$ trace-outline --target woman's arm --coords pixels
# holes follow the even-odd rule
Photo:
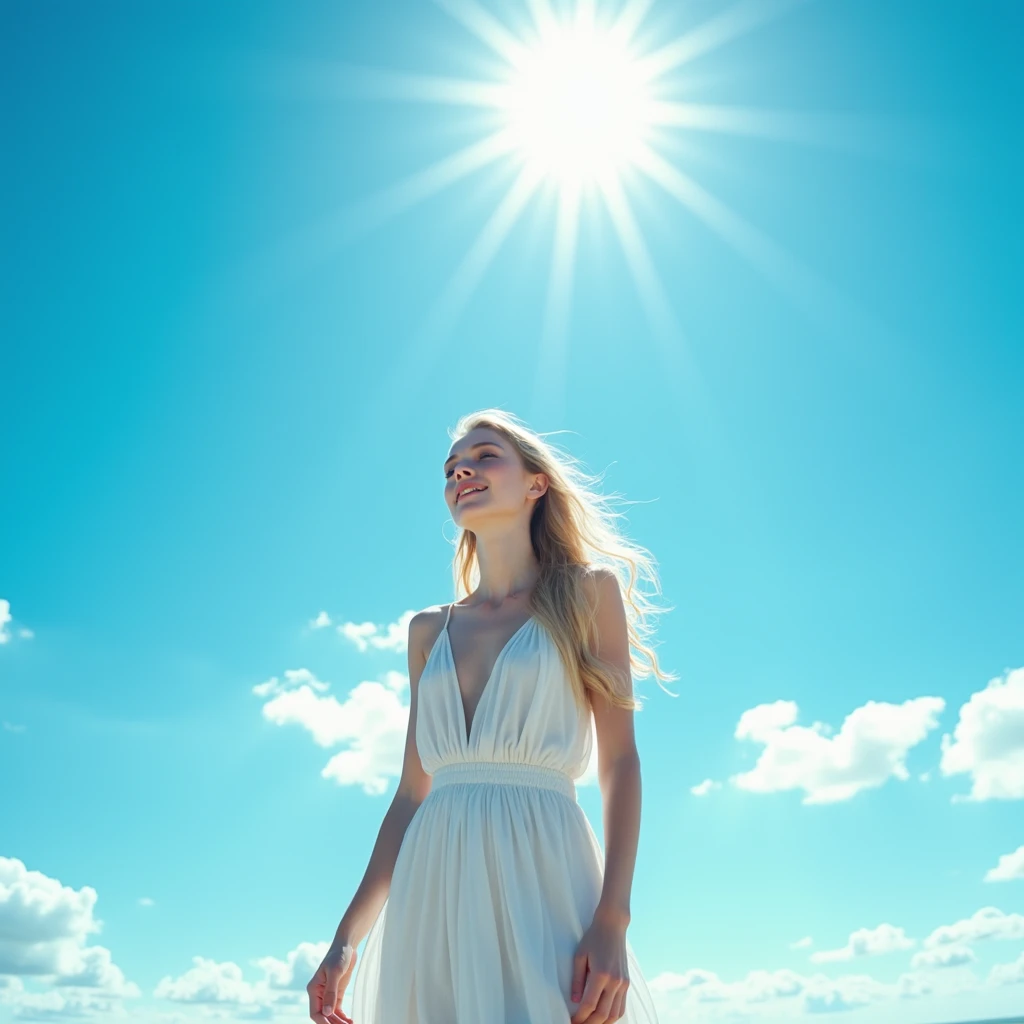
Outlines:
[[[425,663],[426,638],[436,626],[436,613],[420,612],[409,621],[408,660],[410,691],[410,707],[402,771],[397,790],[385,815],[364,875],[338,926],[333,945],[339,948],[345,945],[358,946],[368,933],[381,910],[388,895],[395,865],[406,831],[416,811],[431,790],[431,778],[422,768],[415,742],[419,682]]]
[[[591,922],[578,943],[572,965],[571,1000],[577,1005],[570,1024],[584,1024],[592,1019],[615,1022],[624,1016],[629,979],[625,932],[630,920],[630,896],[639,835],[641,794],[639,758],[636,749],[633,728],[633,709],[613,706],[607,698],[591,692],[597,738],[599,779],[602,792],[605,839],[605,861],[602,891]],[[626,613],[616,576],[604,570],[596,575],[596,595],[597,657],[616,670],[626,692],[632,692]]]
[[[626,929],[630,920],[630,896],[639,839],[642,794],[640,764],[635,738],[633,710],[613,706],[604,698],[593,694],[594,718],[598,752],[598,776],[602,794],[605,843],[605,864],[603,889],[595,916]],[[612,572],[604,571],[597,576],[597,657],[619,670],[625,684],[632,685],[625,609],[618,581]]]

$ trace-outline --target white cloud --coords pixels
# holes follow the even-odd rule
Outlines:
[[[912,959],[911,964],[912,968],[930,970],[957,967],[974,962],[976,957],[972,949],[967,946],[953,945],[945,945],[930,949],[917,952]]]
[[[883,922],[873,929],[865,928],[858,929],[851,934],[845,946],[839,949],[818,951],[810,955],[811,961],[817,963],[844,961],[866,956],[876,956],[909,949],[913,947],[914,941],[906,936],[904,929]]]
[[[89,935],[100,931],[103,924],[92,917],[97,897],[96,889],[86,886],[77,891],[38,871],[29,870],[21,860],[0,856],[0,973],[65,976],[80,971],[83,962],[80,956]]]
[[[994,907],[985,907],[977,911],[972,917],[958,921],[953,924],[938,927],[926,938],[923,944],[926,949],[934,949],[941,946],[958,944],[962,945],[984,939],[1003,939],[1012,940],[1024,938],[1024,915],[1013,913],[1007,914]]]
[[[141,995],[138,986],[126,980],[121,969],[113,963],[110,951],[101,945],[88,945],[88,937],[101,931],[103,922],[92,916],[98,893],[88,885],[76,890],[38,871],[30,870],[17,858],[0,857],[0,979],[14,977],[0,986],[0,1001],[15,1006],[20,1017],[111,1014],[120,1008],[120,1000]],[[54,990],[27,993],[21,979],[28,976],[54,984]]]
[[[892,988],[867,975],[849,975],[834,979],[819,975],[808,981],[805,991],[803,1009],[808,1013],[836,1012],[855,1009],[881,1001],[892,996]]]
[[[774,971],[760,970],[752,970],[743,981],[739,983],[736,992],[741,1000],[749,1004],[755,1004],[798,996],[806,987],[806,980],[792,970],[783,969]]]
[[[708,778],[702,782],[690,788],[690,792],[694,795],[700,797],[706,796],[712,790],[720,788],[721,783]]]
[[[332,695],[323,695],[329,687],[306,669],[285,671],[283,683],[276,676],[252,688],[257,697],[270,697],[262,707],[263,717],[278,725],[297,724],[306,729],[317,744],[324,747],[345,743],[346,748],[333,756],[322,770],[323,777],[335,779],[340,785],[360,785],[369,795],[380,795],[386,790],[390,778],[400,777],[410,708],[399,697],[408,688],[408,678],[401,673],[387,672],[383,682],[365,681],[355,686],[341,702]]]
[[[798,708],[795,702],[778,700],[771,704],[762,704],[746,711],[742,714],[735,733],[737,739],[750,739],[756,742],[767,743],[774,734],[794,724],[798,716]]]
[[[339,623],[336,627],[338,634],[353,643],[362,654],[370,648],[400,653],[408,649],[409,622],[417,612],[408,609],[398,620],[381,627],[371,622],[356,623],[352,622]],[[321,611],[321,616],[327,615]]]
[[[942,740],[941,770],[944,775],[969,774],[972,781],[971,793],[965,799],[976,801],[995,799],[1024,799],[1024,667],[1009,671],[1005,676],[991,679],[985,689],[977,692],[961,707],[957,724],[952,735],[945,735]]]
[[[329,948],[329,942],[314,943],[302,941],[295,949],[288,952],[284,960],[268,956],[257,960],[255,964],[264,971],[266,986],[271,989],[302,991],[321,963]]]
[[[0,1006],[12,1004],[16,999],[18,995],[24,991],[24,985],[18,977],[14,976],[0,974]]]
[[[1024,918],[985,907],[969,919],[935,929],[926,944],[930,952],[920,951],[913,956],[913,968],[900,974],[893,982],[884,982],[863,973],[830,977],[818,972],[809,976],[793,970],[754,970],[735,981],[726,981],[713,971],[697,967],[682,971],[663,972],[649,978],[649,985],[659,1008],[659,1020],[705,1024],[789,1022],[811,1015],[873,1007],[888,1021],[904,1018],[901,1008],[910,999],[924,999],[920,1012],[930,1020],[945,999],[970,993],[981,994],[986,988],[969,966],[976,959],[966,942],[983,937],[1024,938]],[[855,931],[841,951],[828,951],[822,960],[841,961],[906,950],[915,944],[901,929],[884,923],[877,928]],[[990,973],[988,989],[1024,981],[1024,954],[1012,963],[999,965]],[[811,944],[810,936],[794,942],[790,948],[803,948]]]
[[[991,986],[999,986],[1024,983],[1024,952],[1022,952],[1014,962],[994,965],[989,974],[988,981]]]
[[[910,999],[921,998],[931,994],[935,991],[933,983],[929,977],[910,972],[902,974],[896,982],[896,993],[900,999]]]
[[[730,985],[720,980],[714,972],[695,968],[681,973],[673,972],[663,972],[651,978],[648,983],[652,992],[664,994],[682,994],[698,1002],[715,1002],[727,1000],[730,996]]]
[[[813,943],[812,936],[806,936],[790,944],[790,948],[796,950],[810,947]]]
[[[0,645],[8,643],[11,639],[13,634],[8,627],[13,620],[10,609],[11,607],[9,600],[0,598]],[[17,635],[23,639],[31,639],[34,635],[33,631],[26,627],[20,627],[17,631]]]
[[[795,1013],[814,1013],[832,1010],[851,1009],[894,996],[898,991],[897,986],[889,986],[861,974],[832,979],[820,974],[808,977],[787,969],[771,971],[753,970],[743,979],[733,982],[726,982],[713,972],[701,969],[692,969],[681,973],[664,972],[651,978],[649,984],[659,1001],[680,1011],[706,1004],[717,1005],[724,1011],[733,1010],[739,1012],[753,1008],[767,1009],[772,1004],[788,1007]]]
[[[137,987],[126,982],[122,971],[113,964],[110,951],[103,946],[88,946],[80,950],[78,969],[63,975],[58,979],[58,984],[96,989],[120,996],[140,994]]]
[[[105,1024],[113,1019],[137,1019],[134,1012],[130,1013],[126,1010],[118,997],[111,997],[97,990],[79,988],[51,989],[41,992],[26,991],[23,987],[17,990],[10,989],[5,999],[0,992],[0,1006],[5,1002],[14,1009],[14,1020],[37,1021],[96,1021]]]
[[[679,972],[663,972],[648,979],[660,1019],[669,1024],[785,1024],[826,1013],[872,1008],[867,1011],[887,1021],[912,1019],[904,1011],[908,1000],[933,998],[919,1011],[930,1021],[944,998],[981,990],[976,976],[967,968],[939,973],[907,971],[888,983],[863,973],[830,977],[819,972],[808,976],[792,970],[753,970],[735,981],[726,981],[713,971],[697,968]],[[1016,965],[1005,965],[1005,984],[1015,980]],[[863,1022],[877,1018],[858,1015],[852,1018]]]
[[[283,682],[275,676],[253,687],[253,692],[258,696],[271,696],[284,693],[291,692],[304,686],[322,693],[329,689],[328,684],[318,680],[310,670],[303,668],[285,670]]]
[[[326,611],[320,611],[316,618],[310,621],[309,628],[314,630],[327,627],[332,624],[330,617]]]
[[[1000,856],[998,864],[989,870],[984,877],[984,881],[988,882],[1024,879],[1024,844],[1012,852]]]
[[[765,745],[754,768],[729,779],[740,788],[760,793],[797,789],[805,791],[804,804],[817,804],[846,800],[866,789],[880,786],[891,777],[907,780],[906,754],[934,728],[945,703],[940,697],[920,697],[898,704],[870,701],[848,714],[838,734],[833,736],[831,726],[817,722],[808,727],[796,725],[797,705],[789,700],[752,707],[741,716],[734,736],[751,741]]]
[[[193,966],[177,977],[166,976],[159,981],[153,992],[154,997],[179,1004],[197,1007],[196,1016],[189,1015],[186,1019],[234,1019],[236,1015],[243,1015],[247,1019],[269,1019],[277,1017],[280,1009],[283,1019],[291,1020],[291,1011],[308,1010],[308,996],[304,988],[321,963],[329,947],[327,942],[301,942],[282,959],[271,956],[258,957],[252,964],[260,970],[260,976],[251,980],[245,979],[243,968],[233,961],[219,961],[198,955],[191,958]],[[343,1005],[348,1005],[351,999],[351,984],[343,997]]]
[[[153,994],[158,998],[185,1003],[252,1005],[258,1003],[257,991],[253,984],[242,979],[242,968],[232,962],[218,963],[214,960],[195,955],[192,959],[194,966],[178,978],[163,977],[157,985]]]

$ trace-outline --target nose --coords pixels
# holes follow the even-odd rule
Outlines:
[[[467,469],[456,467],[454,474],[454,481],[452,491],[452,497],[453,501],[458,498],[458,489],[462,483],[474,476],[473,472]]]

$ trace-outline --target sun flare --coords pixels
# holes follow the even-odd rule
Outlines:
[[[651,108],[640,67],[621,40],[593,25],[551,25],[534,46],[526,49],[513,71],[509,85],[506,114],[514,145],[533,172],[568,184],[603,179],[636,161],[650,125]]]
[[[829,145],[850,145],[860,128],[842,119],[695,101],[686,67],[807,0],[734,0],[673,38],[663,38],[647,19],[657,0],[622,0],[601,5],[592,0],[522,0],[519,16],[508,10],[504,19],[478,0],[434,0],[438,6],[489,52],[490,74],[480,78],[398,72],[349,66],[329,70],[321,80],[316,62],[303,66],[311,81],[322,81],[332,93],[340,84],[366,97],[459,108],[469,113],[470,141],[359,201],[294,244],[305,261],[344,238],[351,239],[488,168],[503,164],[511,171],[506,189],[483,218],[478,232],[435,297],[397,374],[411,388],[453,327],[512,231],[538,195],[552,212],[547,292],[540,325],[538,378],[560,387],[566,371],[575,274],[583,223],[605,216],[618,240],[651,329],[665,360],[688,358],[670,294],[633,207],[637,191],[652,184],[723,241],[782,292],[815,317],[847,306],[777,243],[695,179],[680,157],[702,150],[694,135],[712,133]],[[389,395],[397,382],[388,378]]]

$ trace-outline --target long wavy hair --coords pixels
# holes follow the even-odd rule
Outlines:
[[[615,495],[604,495],[597,489],[601,477],[587,473],[577,459],[525,426],[516,415],[493,407],[464,415],[450,434],[452,442],[478,427],[490,428],[505,438],[518,452],[527,473],[544,473],[550,482],[546,493],[536,501],[530,524],[531,543],[541,571],[531,597],[532,614],[546,627],[564,661],[578,706],[589,710],[588,691],[603,695],[612,705],[640,711],[642,701],[634,694],[632,680],[654,674],[658,680],[675,680],[679,676],[662,671],[654,649],[646,642],[653,629],[649,617],[672,609],[655,607],[637,585],[641,577],[651,584],[653,593],[660,594],[660,584],[651,552],[624,537],[616,522],[622,514],[610,508]],[[596,657],[596,610],[587,599],[583,581],[600,569],[610,570],[618,580],[626,612],[630,652],[630,678],[628,687],[619,669]],[[476,534],[460,528],[454,542],[453,574],[457,600],[472,593],[479,581]]]

